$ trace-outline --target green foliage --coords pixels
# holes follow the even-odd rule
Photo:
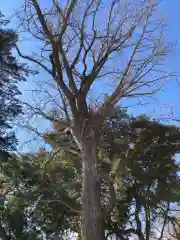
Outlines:
[[[118,235],[120,239],[123,235],[127,237],[127,233],[134,233],[140,237],[139,231],[141,231],[145,237],[151,236],[154,224],[155,224],[163,214],[162,209],[169,203],[178,203],[180,200],[180,196],[179,192],[180,188],[180,183],[178,174],[179,168],[174,156],[180,151],[180,134],[178,128],[171,126],[166,126],[154,121],[152,122],[147,119],[137,118],[138,119],[133,119],[129,125],[129,131],[127,139],[127,142],[133,143],[133,148],[128,150],[128,155],[120,158],[120,162],[118,170],[117,180],[123,176],[123,182],[125,191],[118,200],[115,211],[116,213],[116,220],[110,221],[108,223],[107,229],[111,229],[112,234],[115,231]],[[148,225],[149,224],[150,228],[148,231],[148,226],[138,228],[138,220],[143,218]],[[127,229],[127,224],[132,226],[132,228]],[[121,224],[125,222],[124,226]]]
[[[178,165],[175,159],[175,155],[180,152],[180,132],[176,127],[163,125],[157,122],[148,120],[148,118],[130,118],[124,111],[117,111],[117,115],[115,115],[110,119],[106,120],[101,130],[101,137],[99,150],[100,154],[100,165],[103,171],[108,171],[110,177],[114,184],[117,198],[114,210],[105,223],[106,232],[108,236],[115,236],[119,239],[129,239],[130,235],[135,234],[139,239],[143,235],[145,239],[155,239],[153,230],[159,219],[164,219],[164,213],[168,204],[172,203],[176,204],[180,202],[178,169]],[[18,236],[32,236],[32,239],[43,239],[42,232],[49,239],[65,239],[66,234],[70,232],[80,233],[81,187],[81,160],[79,154],[73,154],[72,149],[77,150],[71,137],[63,133],[60,135],[54,133],[46,135],[46,139],[51,143],[54,148],[52,152],[47,152],[36,154],[29,154],[18,157],[11,158],[8,163],[4,163],[1,168],[2,177],[1,190],[10,194],[6,209],[2,204],[1,215],[1,219],[3,219],[3,226],[12,232],[11,236],[16,236],[11,239],[23,239]],[[107,187],[105,180],[102,175],[102,205],[106,205],[106,200],[109,193]],[[17,227],[13,219],[19,219],[19,224]],[[69,144],[69,149],[65,150],[63,148]],[[139,228],[138,221],[143,222]],[[104,165],[105,160],[107,164]]]
[[[25,77],[28,73],[28,69],[26,69],[25,65],[19,64],[15,57],[12,54],[12,50],[16,41],[17,41],[17,37],[16,33],[12,30],[6,28],[8,21],[4,20],[4,16],[0,12],[0,72],[0,154],[2,160],[7,157],[7,152],[10,151],[15,150],[17,143],[14,133],[10,131],[12,127],[12,123],[17,115],[21,112],[21,107],[17,97],[21,94],[20,93],[17,87],[17,83],[20,81],[25,80]]]

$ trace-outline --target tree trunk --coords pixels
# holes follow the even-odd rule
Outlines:
[[[104,231],[103,222],[104,224],[101,206],[100,193],[100,185],[99,178],[98,163],[96,151],[97,148],[94,143],[90,144],[88,143],[82,150],[82,159],[83,163],[82,174],[83,183],[82,196],[82,240],[104,240]]]

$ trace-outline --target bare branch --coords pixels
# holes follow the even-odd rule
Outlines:
[[[47,72],[51,75],[52,75],[52,71],[47,67],[39,61],[35,59],[32,57],[22,54],[17,45],[15,43],[15,47],[20,57],[21,57],[32,62],[33,62],[41,67]]]
[[[44,16],[39,5],[38,1],[36,0],[31,0],[33,4],[33,5],[35,8],[40,22],[43,28],[44,32],[48,38],[52,41],[53,41],[53,38],[52,33],[48,27],[46,22],[44,18]]]
[[[141,43],[143,37],[145,33],[146,27],[147,29],[148,17],[150,16],[147,16],[144,26],[144,27],[140,36],[133,50],[130,58],[127,65],[121,80],[120,81],[120,82],[113,93],[111,95],[109,99],[105,105],[109,106],[110,105],[114,105],[118,102],[122,95],[121,93],[122,85],[129,71],[134,57],[137,51],[139,46]]]
[[[65,32],[68,25],[68,21],[71,14],[77,2],[77,0],[71,0],[66,7],[67,8],[66,11],[64,18],[64,21],[59,33],[58,40],[59,38],[59,44],[62,44],[62,39],[63,35]]]
[[[84,37],[85,39],[84,33],[85,35],[84,31],[84,27],[85,23],[88,13],[88,12],[90,9],[94,1],[95,0],[91,0],[90,4],[87,4],[87,8],[85,9],[82,22],[80,28],[80,43],[79,50],[78,50],[71,66],[72,70],[73,69],[78,61],[82,50],[84,45]]]

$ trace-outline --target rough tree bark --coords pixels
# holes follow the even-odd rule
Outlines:
[[[95,239],[102,240],[104,239],[103,216],[101,208],[100,193],[100,184],[99,177],[98,164],[96,152],[96,147],[89,143],[89,144],[84,147],[82,151],[83,168],[82,175],[83,180],[82,201],[82,209],[83,213],[82,220],[82,239],[85,240]]]
[[[82,226],[81,230],[82,236],[82,240],[88,240],[92,239],[103,240],[104,238],[104,213],[101,207],[101,193],[100,176],[98,156],[97,152],[99,136],[99,132],[100,122],[98,117],[94,124],[94,119],[87,116],[87,112],[82,110],[81,118],[74,120],[74,127],[72,127],[72,134],[76,140],[77,144],[79,147],[81,152],[82,166]]]

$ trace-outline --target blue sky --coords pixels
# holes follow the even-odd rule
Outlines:
[[[129,109],[129,112],[133,114],[138,114],[145,113],[152,116],[156,116],[167,115],[169,107],[172,107],[175,116],[180,118],[180,83],[179,86],[175,80],[170,79],[166,85],[156,96],[146,99],[147,104],[135,106]],[[167,15],[167,19],[168,29],[166,35],[167,40],[173,42],[177,41],[178,45],[170,55],[164,67],[165,67],[167,71],[176,72],[176,71],[180,73],[180,25],[179,27],[180,19],[180,0],[165,0],[161,2],[160,11]],[[23,0],[0,0],[0,9],[4,15],[8,18],[14,14],[14,10],[19,8],[23,4]],[[33,86],[31,79],[28,82],[20,86],[25,98],[31,101],[31,98],[27,91],[23,91],[27,88],[32,88]],[[18,131],[18,135],[22,144],[25,138],[29,138],[29,133],[22,131]],[[24,147],[24,151],[28,150],[28,148],[33,149],[37,149],[37,143],[34,145]],[[23,45],[23,51],[27,52],[31,49],[31,45]],[[15,28],[17,23],[13,17],[13,21],[11,22],[11,26]],[[133,105],[135,104],[134,100],[128,102],[129,105]]]

